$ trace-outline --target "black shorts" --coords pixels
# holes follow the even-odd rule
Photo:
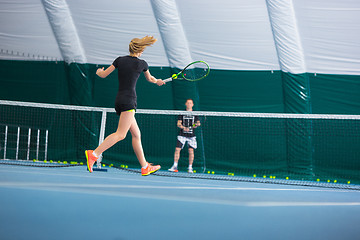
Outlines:
[[[115,103],[115,108],[117,116],[118,115],[122,114],[120,113],[123,112],[134,109],[135,111],[136,109],[137,104],[136,103],[128,104],[119,104]]]

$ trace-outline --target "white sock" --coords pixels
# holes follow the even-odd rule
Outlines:
[[[147,162],[145,167],[141,167],[145,169],[148,167],[148,163]]]
[[[189,169],[192,169],[192,165],[189,165]]]
[[[176,162],[174,162],[173,167],[176,168],[178,167],[178,163]]]
[[[95,156],[97,158],[99,157],[95,154],[94,150],[92,153],[94,157]]]

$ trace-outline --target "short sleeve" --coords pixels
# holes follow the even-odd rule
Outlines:
[[[143,60],[143,72],[146,72],[149,68],[147,62]]]
[[[115,68],[118,68],[118,64],[119,60],[120,57],[119,57],[115,59],[112,64]]]

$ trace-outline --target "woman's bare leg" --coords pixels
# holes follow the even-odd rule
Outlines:
[[[145,158],[142,146],[141,139],[141,133],[137,123],[135,119],[130,127],[130,131],[132,135],[132,145],[135,153],[141,166],[144,167],[147,165],[147,162]]]
[[[105,139],[94,151],[94,153],[98,156],[118,142],[124,139],[125,138],[130,127],[135,121],[136,124],[135,116],[134,118],[135,112],[121,112],[119,120],[118,127],[116,132],[111,134],[107,137]]]

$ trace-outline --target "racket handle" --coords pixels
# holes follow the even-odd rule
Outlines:
[[[168,82],[172,81],[172,78],[171,77],[163,80],[164,82]]]

